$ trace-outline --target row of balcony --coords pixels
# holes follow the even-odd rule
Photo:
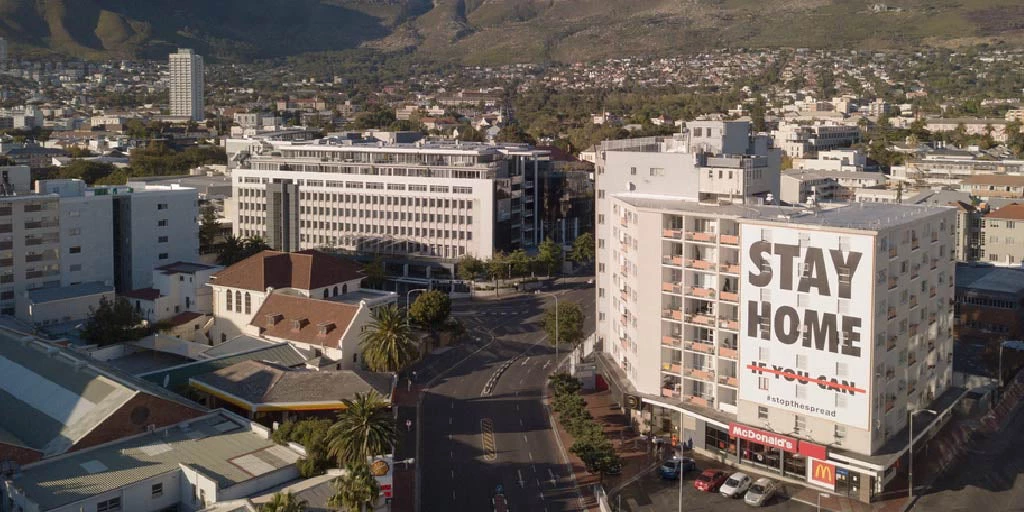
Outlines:
[[[689,241],[705,243],[715,243],[716,239],[723,245],[729,245],[738,246],[739,242],[739,235],[726,234],[718,235],[712,232],[685,231],[681,229],[671,228],[663,228],[663,238],[674,240],[683,240],[684,238]]]
[[[714,397],[706,396],[691,396],[681,397],[681,392],[671,388],[662,388],[662,397],[679,399],[684,402],[693,405],[704,407],[712,407],[714,403]]]

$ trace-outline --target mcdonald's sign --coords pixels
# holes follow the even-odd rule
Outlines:
[[[817,459],[809,458],[810,463],[807,467],[808,472],[807,477],[808,482],[825,487],[830,489],[834,489],[836,481],[836,469],[835,465]]]

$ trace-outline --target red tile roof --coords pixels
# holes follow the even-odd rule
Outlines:
[[[250,324],[260,327],[262,335],[296,342],[335,348],[339,346],[340,340],[359,310],[359,306],[332,301],[289,295],[273,294],[268,296]],[[321,335],[321,327],[327,332]]]
[[[1017,203],[1013,203],[998,209],[985,216],[989,218],[1016,220],[1024,220],[1024,204]]]
[[[267,250],[239,262],[213,275],[212,285],[261,291],[269,287],[277,289],[284,288],[293,288],[308,290],[329,286],[362,277],[362,270],[357,263],[313,250],[289,253]]]

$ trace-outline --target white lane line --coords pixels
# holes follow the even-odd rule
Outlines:
[[[517,402],[516,406],[516,410],[519,411],[519,405]]]
[[[530,358],[530,356],[526,356],[521,364],[521,366],[526,366]]]
[[[550,479],[549,480],[552,485],[552,486],[556,486],[556,482],[557,480],[556,476],[553,471],[549,468],[548,471]]]
[[[522,378],[519,380],[519,384],[522,385],[524,382],[524,378]]]
[[[451,416],[449,419],[449,425],[451,426],[453,423],[453,419]]]
[[[544,501],[544,493],[542,492],[539,493],[540,500]]]
[[[523,434],[524,442],[524,443],[528,443],[528,439],[526,434]]]
[[[533,457],[532,452],[528,452],[530,461],[533,462]],[[536,469],[534,466],[534,471],[536,471]]]
[[[522,419],[520,417],[520,421],[519,419],[521,427],[524,426],[524,423]]]
[[[454,454],[453,450],[451,451],[450,452],[450,458],[454,458]]]
[[[454,489],[452,492],[452,500],[455,501],[456,499],[456,495]]]
[[[537,470],[535,464],[531,464],[531,468],[536,474]],[[532,458],[532,454],[531,452],[531,456]]]
[[[454,481],[455,478],[455,475],[454,470],[451,470],[451,477]]]
[[[450,408],[453,409],[454,409],[455,403],[453,400],[450,404]]]
[[[521,471],[522,470],[517,470],[518,480],[517,480],[521,488],[525,488],[525,482],[522,476]]]

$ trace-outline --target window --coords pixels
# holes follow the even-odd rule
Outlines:
[[[664,168],[650,168],[649,173],[651,177],[659,177],[664,176]]]
[[[761,420],[767,420],[768,418],[768,411],[767,407],[762,406],[758,406],[757,413],[758,411],[758,419]]]
[[[251,296],[249,292],[246,292],[244,298],[244,304],[245,314],[251,314]]]
[[[168,236],[159,236],[158,239],[158,243],[167,243],[168,241]]]
[[[114,512],[122,510],[121,507],[121,497],[113,498],[103,501],[97,503],[96,512]]]
[[[157,498],[163,495],[163,483],[158,483],[151,486],[151,498]]]
[[[759,377],[758,380],[758,389],[763,391],[767,391],[768,389],[768,385],[769,379],[766,377]]]
[[[69,248],[69,253],[72,254],[77,254],[81,253],[81,247],[79,246],[73,246]]]
[[[834,425],[834,436],[836,445],[841,445],[843,440],[846,436],[846,427],[841,425]]]
[[[235,291],[235,296],[236,312],[242,313],[242,299],[241,292],[239,291]]]
[[[160,203],[157,205],[157,209],[160,210],[164,210],[168,209],[168,204],[166,203]]]
[[[158,221],[158,227],[166,227],[168,224],[168,220],[166,219],[162,219]]]
[[[804,417],[800,416],[794,416],[794,434],[800,434],[806,431],[806,421]]]
[[[227,292],[226,290],[226,310],[228,311],[232,311],[233,309],[232,293],[229,289]]]
[[[630,173],[632,176],[636,176],[637,174],[637,168],[635,167],[631,167],[630,172]]]
[[[169,256],[168,253],[159,253],[158,258],[160,260],[164,260],[168,259]]]
[[[69,266],[69,271],[74,272],[82,271],[81,270],[82,265],[80,264],[73,264]]]

